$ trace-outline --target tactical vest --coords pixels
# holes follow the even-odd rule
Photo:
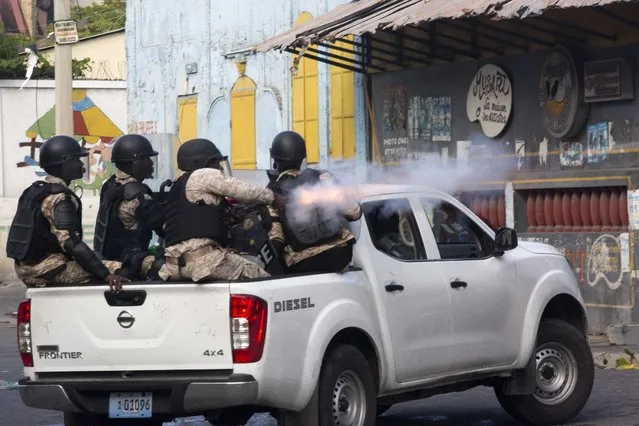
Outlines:
[[[129,230],[128,231],[117,213],[122,202],[137,199],[142,203],[145,194],[151,194],[150,188],[139,182],[130,182],[123,185],[115,182],[115,176],[111,176],[103,186],[100,195],[100,206],[97,217],[94,238],[94,250],[99,253],[107,260],[121,260],[123,251],[127,249],[136,249],[147,250],[152,237],[152,229],[145,223],[139,220],[137,229]]]
[[[56,236],[52,233],[50,224],[41,211],[42,202],[50,195],[63,193],[76,199],[78,207],[77,212],[77,228],[82,235],[81,221],[82,217],[82,203],[75,193],[65,186],[60,184],[37,181],[27,188],[22,194],[19,200],[17,211],[9,231],[6,250],[7,257],[19,261],[37,262],[54,253],[63,253]]]
[[[209,238],[215,240],[222,245],[226,245],[228,240],[228,228],[226,219],[227,203],[223,200],[219,205],[208,205],[201,201],[194,203],[189,202],[186,197],[186,185],[192,172],[184,174],[175,181],[170,190],[167,199],[165,237],[166,245],[170,246],[192,238]]]
[[[288,200],[279,211],[279,217],[287,243],[295,251],[299,251],[326,243],[338,237],[342,231],[341,219],[336,213],[336,209],[308,206],[293,206],[291,197],[296,190],[304,186],[313,186],[319,184],[321,172],[314,169],[305,169],[300,175],[281,178],[277,183],[276,191],[285,196]]]

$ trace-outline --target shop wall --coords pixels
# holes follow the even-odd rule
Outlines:
[[[503,182],[492,186],[493,192],[473,192],[464,199],[489,222],[493,206],[506,205],[508,210],[493,224],[514,226],[522,239],[549,243],[561,250],[574,262],[593,331],[602,333],[609,324],[637,321],[639,317],[635,302],[637,257],[634,249],[637,243],[635,189],[639,180],[635,167],[639,142],[639,104],[635,99],[591,104],[584,123],[574,137],[558,139],[550,135],[543,122],[544,106],[541,94],[542,71],[550,51],[540,52],[426,67],[372,76],[375,129],[380,142],[379,151],[391,162],[401,153],[404,159],[417,159],[432,156],[448,157],[448,164],[467,164],[477,171],[477,177]],[[479,123],[469,121],[466,109],[467,95],[475,74],[484,64],[494,64],[506,71],[512,84],[512,115],[504,132],[494,139],[485,136]],[[583,62],[619,58],[634,62],[639,53],[639,45],[630,45],[609,49],[572,51],[577,70],[583,70]],[[407,122],[415,122],[415,97],[422,97],[445,107],[434,110],[435,124],[425,136]],[[592,145],[592,133],[603,130],[606,142],[596,148]],[[584,215],[589,223],[573,220]],[[634,86],[639,83],[637,74],[633,71]]]

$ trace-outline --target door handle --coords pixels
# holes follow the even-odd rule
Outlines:
[[[396,282],[393,281],[385,286],[386,291],[389,292],[400,291],[400,292],[404,290],[404,286],[396,283]]]
[[[467,283],[465,281],[455,280],[450,282],[450,286],[455,289],[457,289],[463,287],[463,288],[467,287]]]

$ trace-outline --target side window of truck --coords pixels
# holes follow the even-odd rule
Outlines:
[[[400,261],[426,260],[426,256],[423,244],[413,212],[407,199],[392,199],[365,203],[362,207],[372,241],[376,249]]]
[[[446,201],[435,199],[422,199],[422,204],[431,226],[437,244],[441,259],[448,260],[462,260],[483,258],[489,256],[492,251],[493,240],[469,217],[456,207]]]

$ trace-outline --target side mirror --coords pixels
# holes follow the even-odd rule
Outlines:
[[[502,227],[497,230],[495,236],[495,255],[500,256],[504,254],[507,251],[514,249],[518,246],[518,241],[516,232],[512,228]]]

